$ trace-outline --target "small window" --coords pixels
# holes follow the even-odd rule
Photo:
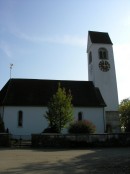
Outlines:
[[[92,53],[90,51],[89,56],[89,64],[91,64],[92,60]]]
[[[82,112],[79,112],[78,115],[78,121],[82,121],[83,117],[82,119],[83,115]]]
[[[23,113],[24,112],[20,111],[18,113],[18,127],[22,127],[23,125]]]
[[[99,59],[108,59],[108,53],[106,49],[104,48],[100,48],[99,51]]]

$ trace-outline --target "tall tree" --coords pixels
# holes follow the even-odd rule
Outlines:
[[[119,106],[120,120],[122,128],[123,127],[125,131],[126,132],[130,132],[130,99],[129,98],[122,100],[122,101]]]
[[[73,120],[73,109],[71,101],[72,101],[72,97],[70,91],[67,93],[65,90],[65,88],[61,88],[60,84],[59,84],[57,92],[53,95],[48,104],[48,110],[45,115],[45,117],[48,121],[49,123],[49,127],[56,132],[61,132],[61,129],[65,127],[67,124],[68,123]]]

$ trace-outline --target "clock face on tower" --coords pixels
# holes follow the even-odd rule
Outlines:
[[[108,61],[103,61],[103,60],[99,62],[99,67],[101,71],[105,72],[109,71],[110,67],[110,65]]]

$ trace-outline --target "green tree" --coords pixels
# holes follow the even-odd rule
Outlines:
[[[128,98],[123,100],[122,100],[119,106],[119,110],[120,116],[121,127],[123,127],[125,132],[130,132],[130,99]]]
[[[6,132],[5,131],[5,129],[3,120],[0,114],[0,133]]]
[[[59,84],[57,92],[53,95],[48,104],[48,110],[45,115],[45,117],[48,121],[49,123],[49,127],[55,132],[61,132],[61,129],[65,127],[67,124],[73,120],[73,109],[71,101],[72,101],[72,97],[70,91],[67,93],[64,88],[61,88],[60,84]]]

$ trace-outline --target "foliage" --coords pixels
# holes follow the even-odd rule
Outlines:
[[[80,121],[76,121],[70,124],[69,129],[68,128],[69,133],[76,133],[80,134],[85,133],[94,133],[96,129],[95,125],[91,122],[87,120],[84,120]]]
[[[125,131],[126,132],[130,132],[130,99],[128,98],[123,100],[122,101],[119,106],[119,110],[120,116],[121,127],[123,127]]]
[[[3,121],[0,115],[0,133],[6,132],[5,131],[4,122]]]
[[[61,129],[65,127],[67,124],[68,123],[73,120],[73,108],[71,103],[72,99],[72,97],[70,91],[67,93],[63,87],[62,89],[59,83],[58,89],[56,93],[56,94],[53,95],[49,103],[48,104],[48,110],[45,115],[45,117],[48,121],[49,122],[49,126],[51,129],[52,130],[56,130],[53,132],[59,132],[57,133],[61,132]]]
[[[54,127],[49,127],[45,129],[44,129],[43,133],[58,133],[58,130]]]

